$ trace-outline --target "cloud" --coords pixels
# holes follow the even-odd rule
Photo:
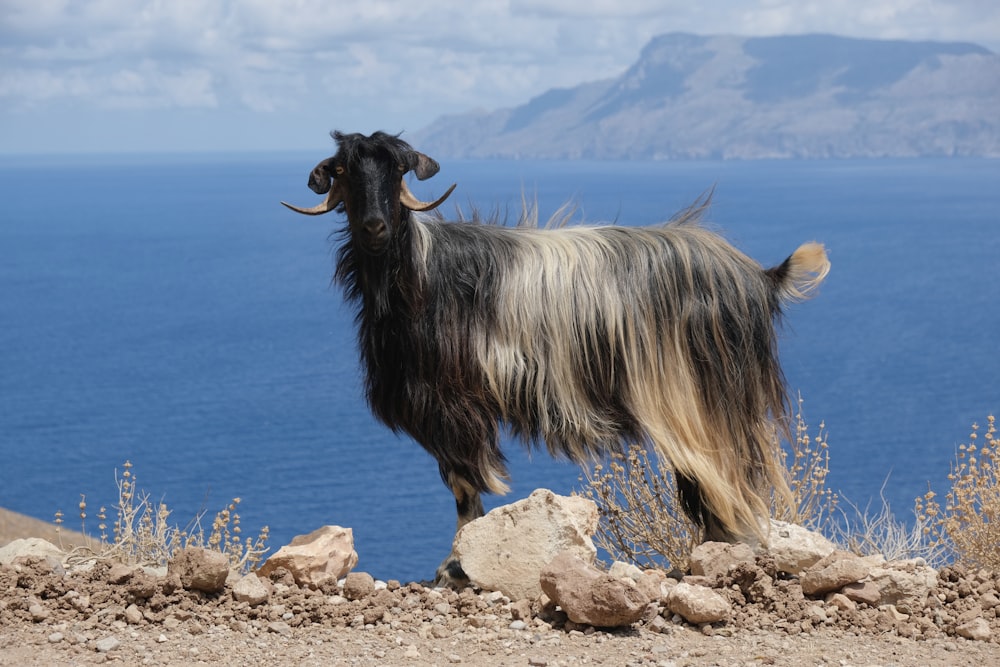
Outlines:
[[[1000,47],[1000,4],[992,0],[850,0],[834,3],[811,0],[768,0],[695,3],[683,0],[492,0],[460,5],[442,0],[341,2],[315,0],[5,0],[0,5],[0,125],[6,116],[67,108],[134,110],[207,109],[222,113],[290,114],[316,122],[416,129],[443,113],[518,105],[546,90],[618,75],[635,61],[642,46],[654,36],[673,31],[756,35],[821,32],[863,37],[976,41],[994,49]]]

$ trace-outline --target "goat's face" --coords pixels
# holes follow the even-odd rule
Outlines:
[[[339,207],[347,215],[350,232],[355,241],[370,252],[381,252],[406,216],[408,210],[427,211],[441,204],[452,192],[454,185],[439,199],[430,203],[421,202],[413,196],[405,182],[406,173],[412,171],[422,181],[437,173],[439,166],[435,160],[413,149],[406,143],[394,136],[377,131],[369,137],[359,134],[344,135],[338,132],[333,134],[339,149],[336,155],[319,163],[310,173],[308,187],[318,194],[327,194],[326,201],[307,210],[281,202],[286,206],[300,213],[311,215],[322,214]]]

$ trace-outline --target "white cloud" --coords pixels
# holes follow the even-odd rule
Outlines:
[[[439,115],[478,107],[495,108],[518,104],[552,87],[564,87],[619,74],[636,59],[642,46],[655,35],[677,31],[755,35],[822,32],[861,37],[972,41],[1000,49],[1000,4],[992,0],[769,0],[693,3],[687,0],[495,0],[461,4],[442,0],[350,2],[335,0],[1,0],[0,11],[0,126],[4,115],[65,106],[96,109],[216,109],[218,113],[294,113],[340,125],[347,123],[415,129]]]

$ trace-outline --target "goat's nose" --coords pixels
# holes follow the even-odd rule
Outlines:
[[[379,237],[385,234],[387,230],[387,225],[385,219],[381,217],[370,217],[365,220],[364,225],[369,234],[375,237]]]

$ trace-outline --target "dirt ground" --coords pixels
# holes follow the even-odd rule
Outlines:
[[[681,666],[686,665],[1000,665],[1000,606],[993,605],[1000,583],[992,574],[945,570],[935,595],[941,603],[907,615],[891,609],[836,610],[822,600],[804,599],[795,579],[774,582],[771,600],[752,600],[735,584],[716,588],[734,603],[730,620],[700,628],[655,608],[646,619],[630,628],[607,631],[573,624],[557,609],[507,599],[498,594],[432,589],[416,583],[385,582],[365,596],[348,599],[343,589],[311,591],[279,579],[270,601],[256,607],[234,599],[229,588],[219,596],[183,590],[168,578],[136,572],[124,577],[104,562],[84,572],[65,574],[45,561],[0,567],[0,665],[84,665],[110,663],[133,665],[451,665],[551,667],[577,665]],[[17,537],[45,536],[46,524],[0,510],[0,546]],[[953,633],[958,621],[978,614],[993,632],[988,640],[970,640]]]

